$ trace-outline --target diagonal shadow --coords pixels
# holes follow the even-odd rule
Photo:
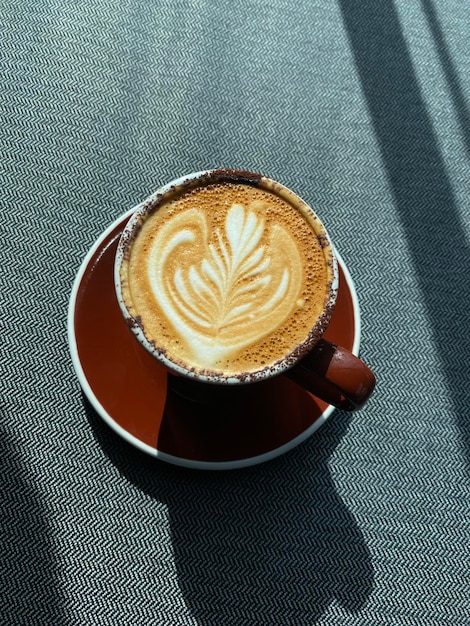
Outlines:
[[[431,0],[421,0],[422,9],[427,21],[436,49],[452,101],[454,107],[454,111],[459,124],[464,145],[468,155],[470,156],[470,112],[461,87],[461,83],[440,24],[438,16]]]
[[[67,624],[65,604],[61,595],[57,565],[45,508],[41,503],[39,495],[31,485],[31,478],[26,470],[24,461],[18,457],[14,444],[5,433],[0,432],[0,539],[1,543],[0,558],[0,621],[1,625],[37,624],[38,626],[52,624],[59,626]]]
[[[94,435],[104,452],[125,478],[150,497],[167,506],[171,526],[172,544],[179,585],[186,604],[197,623],[219,625],[316,624],[332,601],[338,601],[349,613],[357,613],[364,607],[372,591],[374,576],[370,553],[360,529],[337,491],[328,466],[330,458],[348,427],[352,415],[339,412],[306,443],[312,450],[307,455],[295,451],[257,467],[223,472],[208,472],[183,469],[163,463],[131,447],[107,427],[86,400],[85,406]],[[161,593],[159,576],[155,578],[157,588],[148,590],[150,595]]]
[[[378,3],[373,0],[339,0],[339,4],[365,98],[368,106],[395,203],[404,228],[409,250],[440,358],[444,375],[456,417],[467,461],[470,465],[470,422],[468,418],[468,395],[470,339],[470,284],[469,249],[448,175],[415,73],[393,0],[388,0]],[[460,99],[449,61],[446,70],[456,99]],[[417,400],[431,404],[435,390],[429,387],[429,395]]]

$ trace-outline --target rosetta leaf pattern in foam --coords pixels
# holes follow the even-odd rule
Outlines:
[[[301,264],[293,237],[279,224],[267,229],[263,215],[234,203],[227,213],[224,226],[211,231],[206,215],[198,209],[189,209],[174,217],[161,229],[154,242],[149,267],[149,278],[161,310],[191,354],[202,357],[205,363],[214,364],[217,360],[225,358],[275,330],[283,323],[292,310],[300,290],[299,268]]]

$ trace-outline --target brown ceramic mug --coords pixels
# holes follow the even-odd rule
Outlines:
[[[232,389],[284,374],[318,397],[341,409],[352,410],[362,407],[374,389],[375,377],[365,363],[348,350],[323,338],[335,306],[338,288],[338,269],[333,247],[325,228],[315,212],[295,194],[284,186],[264,176],[241,170],[211,170],[182,177],[160,188],[137,208],[123,231],[116,254],[115,283],[118,302],[129,327],[141,344],[173,373],[204,389],[205,397],[223,387]]]

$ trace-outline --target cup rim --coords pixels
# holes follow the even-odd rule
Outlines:
[[[269,177],[246,170],[236,169],[211,169],[192,173],[177,178],[161,186],[157,190],[136,206],[121,235],[116,252],[114,268],[114,283],[118,303],[127,325],[141,345],[161,363],[174,373],[201,382],[217,384],[245,384],[262,381],[281,374],[292,367],[313,348],[328,326],[335,306],[339,284],[339,272],[333,244],[324,225],[312,207],[287,187]],[[196,187],[218,182],[234,182],[240,184],[245,183],[275,193],[304,214],[308,214],[309,222],[318,238],[325,256],[328,274],[327,296],[323,310],[304,340],[288,354],[271,364],[253,371],[227,375],[222,372],[214,370],[195,371],[174,361],[150,339],[146,335],[138,319],[129,309],[125,302],[121,282],[121,275],[128,259],[131,245],[148,216],[171,197]]]

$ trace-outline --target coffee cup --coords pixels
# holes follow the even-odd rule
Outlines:
[[[333,313],[338,291],[338,269],[333,247],[324,225],[311,207],[285,186],[265,176],[242,170],[221,169],[201,172],[182,177],[163,186],[137,207],[122,233],[116,253],[115,284],[118,302],[128,326],[140,343],[174,375],[202,389],[205,398],[224,386],[235,392],[241,386],[260,382],[284,374],[318,397],[341,409],[354,410],[363,405],[374,390],[375,377],[366,364],[348,350],[326,340],[323,336]]]

